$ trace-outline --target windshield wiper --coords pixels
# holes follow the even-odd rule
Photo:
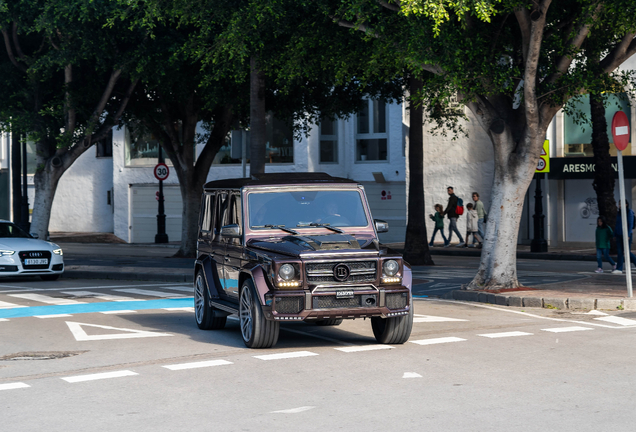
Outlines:
[[[330,226],[330,224],[324,224],[313,222],[309,224],[308,225],[308,226],[315,227],[321,227],[326,228],[333,231],[337,233],[343,233],[345,232],[341,229],[336,227]]]
[[[292,229],[286,228],[285,225],[278,225],[266,224],[268,225],[257,226],[253,226],[253,228],[262,228],[279,229],[286,232],[294,235],[298,235],[298,232]]]

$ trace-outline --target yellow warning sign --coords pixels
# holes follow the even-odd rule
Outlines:
[[[550,171],[549,143],[549,140],[545,140],[542,149],[541,154],[538,165],[534,173],[549,173]]]

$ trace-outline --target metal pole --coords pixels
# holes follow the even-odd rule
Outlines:
[[[166,233],[166,220],[164,204],[163,185],[163,181],[159,180],[158,212],[157,219],[157,233],[155,237],[155,243],[168,243],[168,236]],[[162,152],[162,148],[160,144],[158,144],[158,159],[159,163],[164,163]]]
[[[27,146],[26,137],[20,136],[22,143],[22,192],[21,215],[21,226],[24,230],[28,232],[30,231],[29,214],[28,191],[27,174]]]
[[[247,150],[247,132],[245,131],[241,131],[241,135],[242,139],[241,138],[242,148],[242,177],[246,179],[246,170],[247,154],[246,156]]]
[[[541,178],[536,178],[535,199],[535,205],[533,218],[534,220],[534,237],[531,243],[531,252],[548,252],[547,243],[544,237],[544,221],[545,217],[543,213],[543,199],[541,185]]]
[[[631,268],[628,232],[626,203],[625,196],[624,175],[622,154],[622,150],[617,150],[618,167],[619,175],[619,182],[621,218],[623,237],[624,262],[626,267],[626,279],[628,295],[630,298],[633,296],[632,287]]]

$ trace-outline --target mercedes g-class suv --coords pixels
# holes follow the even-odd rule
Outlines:
[[[321,325],[339,325],[343,319],[369,318],[377,342],[398,345],[407,341],[412,330],[413,312],[411,291],[412,279],[410,266],[395,252],[379,244],[377,233],[389,231],[387,223],[372,218],[363,186],[352,180],[332,177],[323,173],[285,173],[281,174],[261,174],[248,178],[220,180],[207,183],[204,188],[199,224],[194,288],[195,316],[198,327],[205,330],[224,328],[228,314],[238,314],[243,341],[250,348],[265,348],[274,346],[278,339],[280,322],[305,321]]]

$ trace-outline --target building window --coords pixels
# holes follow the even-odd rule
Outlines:
[[[101,140],[96,143],[96,157],[112,158],[112,153],[113,133],[112,128],[105,138]]]
[[[291,121],[286,121],[280,120],[274,117],[272,112],[267,112],[266,117],[266,163],[294,163],[293,154],[294,149],[293,144],[293,131],[291,125]],[[215,157],[213,164],[236,164],[241,163],[242,154],[242,139],[246,139],[247,156],[248,162],[250,157],[250,132],[236,130],[231,132],[230,136],[226,138],[225,144],[221,148]]]
[[[592,141],[592,131],[590,101],[589,95],[584,95],[567,103],[571,114],[564,113],[564,152],[566,157],[589,156],[593,156]],[[631,124],[631,110],[627,96],[625,93],[609,95],[605,115],[607,126],[607,134],[610,143],[614,143],[611,128],[612,119],[616,111],[621,110],[625,112]],[[616,157],[616,149],[612,144],[610,147],[610,154]],[[623,154],[632,154],[631,148],[632,144],[630,143]],[[577,118],[582,118],[578,122]]]
[[[132,129],[128,127],[125,130],[125,165],[129,167],[145,167],[154,166],[158,163],[159,149],[159,140],[151,133],[141,129]],[[164,150],[163,155],[166,164],[172,166],[170,159]]]
[[[386,103],[380,100],[368,100],[364,107],[357,115],[356,146],[356,161],[384,161],[388,160],[388,151],[387,144],[388,140],[386,114]]]
[[[327,118],[322,118],[320,125],[320,163],[338,163],[338,137],[337,139],[338,132],[337,130],[338,120],[331,120]]]

